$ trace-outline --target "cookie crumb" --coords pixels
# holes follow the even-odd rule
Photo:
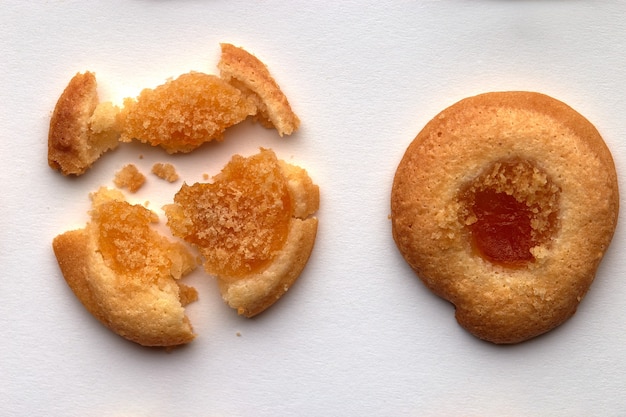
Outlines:
[[[137,168],[134,164],[127,164],[120,170],[115,174],[114,183],[118,188],[127,188],[132,193],[138,191],[145,182],[146,178]]]
[[[240,332],[237,332],[236,335],[237,337],[241,337],[242,336]]]
[[[151,172],[160,178],[172,183],[178,180],[179,178],[175,168],[172,164],[168,163],[155,163],[152,168]]]

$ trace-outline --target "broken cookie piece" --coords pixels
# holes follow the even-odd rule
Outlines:
[[[185,305],[197,299],[196,289],[177,283],[179,279],[196,268],[196,260],[182,243],[172,242],[154,230],[151,224],[158,221],[156,214],[140,205],[132,205],[125,200],[121,192],[103,187],[92,195],[93,205],[90,222],[82,229],[65,232],[53,239],[53,249],[65,280],[74,293],[90,313],[106,326],[119,335],[144,346],[175,346],[191,342],[195,336],[184,309]]]
[[[289,135],[296,131],[300,124],[300,120],[293,111],[286,97],[264,63],[242,48],[226,43],[221,43],[221,58],[218,64],[220,72],[220,77],[232,84],[246,94],[256,105],[258,111],[255,117],[264,126],[276,129],[280,136]]]
[[[237,89],[216,76],[197,72],[189,72],[152,89],[144,89],[136,99],[126,99],[123,111],[124,125],[120,140],[126,142],[134,140],[161,147],[169,153],[190,152],[206,142],[222,139],[225,129],[238,123],[256,113],[256,105]]]
[[[50,121],[48,141],[48,163],[50,167],[61,172],[65,175],[81,175],[105,152],[117,147],[121,129],[119,115],[119,108],[108,102],[99,103],[95,74],[89,72],[75,74],[57,102]]]
[[[127,98],[121,109],[109,102],[99,103],[95,76],[92,72],[78,73],[73,77],[56,104],[50,123],[48,142],[48,164],[65,175],[82,175],[105,152],[118,146],[120,141],[125,142],[138,141],[163,148],[169,153],[190,152],[207,142],[222,140],[226,129],[252,117],[267,127],[276,129],[280,136],[289,135],[298,129],[300,121],[292,109],[287,99],[263,62],[242,48],[224,42],[219,63],[220,76],[191,71],[154,88],[146,88],[135,98]]]
[[[300,275],[308,260],[315,242],[318,220],[312,215],[319,209],[319,188],[312,181],[304,169],[278,160],[273,151],[264,149],[260,153],[246,158],[236,154],[212,183],[197,183],[190,186],[185,184],[176,195],[173,204],[164,207],[168,220],[168,224],[174,235],[182,238],[198,248],[204,260],[204,269],[217,278],[223,299],[240,314],[249,317],[259,314],[278,300],[290,287]]]

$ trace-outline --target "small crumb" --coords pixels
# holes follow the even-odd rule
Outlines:
[[[241,337],[241,333],[239,332],[237,332],[236,335],[237,337]]]
[[[143,154],[140,154],[139,157],[140,161],[141,160],[144,158]]]
[[[158,177],[167,181],[171,183],[177,181],[179,177],[173,165],[169,163],[155,163],[152,168],[152,173]]]
[[[179,283],[179,296],[181,304],[183,307],[193,302],[198,300],[198,293],[196,289],[192,287]]]
[[[115,174],[114,183],[118,188],[127,188],[133,193],[140,189],[143,184],[144,184],[146,179],[144,175],[140,173],[136,166],[132,164],[128,164]]]
[[[202,176],[202,177],[205,181],[209,179],[209,175],[206,173],[205,172]]]

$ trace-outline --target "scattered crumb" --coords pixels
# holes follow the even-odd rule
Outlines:
[[[193,287],[188,286],[178,282],[179,290],[179,295],[180,301],[183,306],[186,306],[191,303],[198,300],[198,294],[197,290]]]
[[[128,188],[130,192],[135,193],[144,184],[146,179],[144,175],[140,173],[136,166],[132,164],[128,164],[115,174],[114,183],[119,188]]]
[[[237,337],[241,337],[241,333],[239,332],[237,332],[236,335]]]
[[[152,173],[158,177],[167,181],[171,183],[177,181],[179,177],[173,165],[169,163],[155,163],[152,168]]]
[[[205,181],[209,179],[209,175],[206,173],[205,172],[202,176]]]

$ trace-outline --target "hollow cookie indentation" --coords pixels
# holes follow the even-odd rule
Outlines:
[[[472,248],[483,258],[496,264],[511,267],[523,267],[526,263],[535,261],[544,248],[549,247],[558,225],[560,189],[550,179],[545,172],[528,160],[508,160],[494,163],[460,192],[459,198],[463,205],[461,212],[462,220],[468,230]]]

